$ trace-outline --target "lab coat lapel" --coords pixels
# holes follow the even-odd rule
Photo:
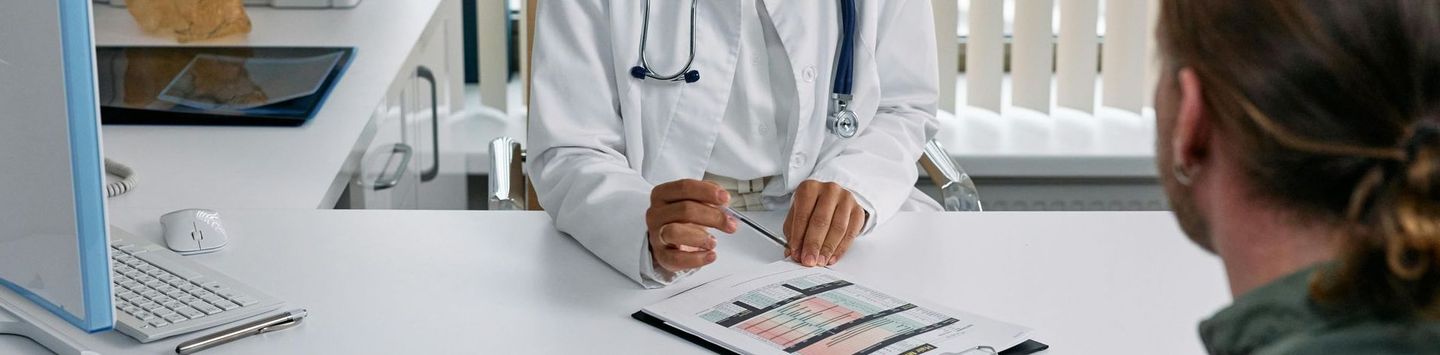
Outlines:
[[[833,65],[835,46],[838,34],[838,24],[836,3],[827,1],[801,1],[765,0],[766,7],[787,55],[792,71],[790,80],[795,82],[797,119],[792,121],[789,132],[793,132],[793,137],[784,148],[793,157],[813,162],[825,137],[824,121]],[[785,179],[791,190],[812,171],[812,163],[787,168],[787,176],[798,176],[802,179]]]
[[[664,138],[653,156],[657,162],[646,170],[646,177],[655,184],[686,178],[698,179],[703,176],[725,112],[734,78],[736,63],[738,59],[740,27],[740,1],[701,1],[695,31],[696,54],[693,69],[700,71],[701,80],[694,83],[684,83],[679,94],[679,100],[665,130]],[[687,27],[680,27],[680,31],[685,31]]]

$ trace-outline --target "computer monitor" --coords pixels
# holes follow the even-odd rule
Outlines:
[[[90,333],[110,329],[114,323],[104,187],[105,181],[101,151],[90,7],[90,0],[63,0],[55,1],[0,1],[0,287],[0,333],[23,333],[25,329],[51,329],[71,326]],[[56,350],[34,334],[22,334]]]

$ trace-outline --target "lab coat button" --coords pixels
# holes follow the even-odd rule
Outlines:
[[[798,169],[802,167],[805,162],[805,158],[804,158],[803,154],[798,154],[793,156],[791,162],[791,167],[794,169]]]
[[[809,65],[804,68],[802,72],[802,77],[805,82],[809,83],[814,81],[816,75],[816,71],[813,65]]]

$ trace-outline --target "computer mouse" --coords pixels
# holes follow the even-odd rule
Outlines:
[[[224,247],[228,242],[228,236],[218,213],[214,211],[201,209],[186,209],[165,214],[160,218],[166,243],[170,249],[182,255],[193,255],[214,252]]]

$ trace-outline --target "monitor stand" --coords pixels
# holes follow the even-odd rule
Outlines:
[[[99,355],[98,352],[93,351],[42,322],[35,317],[26,313],[17,306],[10,303],[4,297],[0,297],[0,335],[15,335],[32,340],[58,355]]]

